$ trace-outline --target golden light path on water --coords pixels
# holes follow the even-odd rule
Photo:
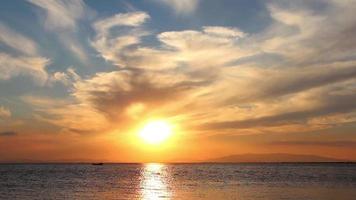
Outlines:
[[[172,195],[168,187],[167,173],[165,169],[165,165],[163,164],[151,163],[145,165],[144,169],[141,176],[142,177],[141,182],[141,199],[144,200],[160,200],[164,199],[167,200],[171,199],[171,195]]]

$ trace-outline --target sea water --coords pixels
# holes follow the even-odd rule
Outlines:
[[[30,199],[141,199],[145,200],[168,199],[207,199],[211,200],[220,199],[255,200],[356,200],[356,164],[336,163],[313,164],[309,163],[266,163],[262,164],[106,164],[102,165],[80,164],[0,164],[0,199],[19,199],[23,200]]]

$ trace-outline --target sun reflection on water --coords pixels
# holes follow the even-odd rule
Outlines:
[[[142,170],[141,191],[141,199],[144,200],[163,200],[161,199],[169,200],[171,196],[171,194],[168,188],[167,184],[167,173],[165,169],[165,165],[163,164],[149,163],[151,164],[145,164],[143,172]]]

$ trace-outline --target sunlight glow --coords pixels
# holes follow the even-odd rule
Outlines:
[[[168,122],[160,120],[156,120],[158,121],[152,121],[146,124],[140,132],[139,135],[145,142],[152,144],[157,144],[167,140],[172,133],[171,125]]]
[[[151,163],[145,165],[144,169],[141,174],[142,178],[141,183],[141,199],[144,200],[158,200],[163,199],[167,200],[171,199],[172,194],[167,185],[169,183],[167,179],[167,170],[166,166],[162,164]]]

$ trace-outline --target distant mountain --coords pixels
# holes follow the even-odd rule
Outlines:
[[[216,158],[204,161],[207,162],[230,163],[239,163],[260,162],[348,162],[348,160],[337,159],[335,158],[325,157],[313,155],[306,155],[290,154],[278,153],[275,153],[271,154],[250,154],[232,155],[224,157]]]

